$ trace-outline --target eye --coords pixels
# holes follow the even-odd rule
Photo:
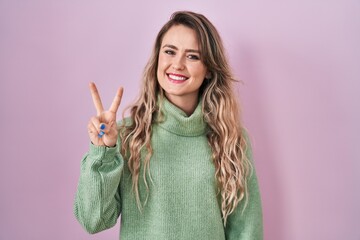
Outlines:
[[[175,55],[175,52],[172,50],[166,50],[163,52],[169,55]]]
[[[197,55],[188,55],[187,57],[192,60],[200,60],[200,57]]]

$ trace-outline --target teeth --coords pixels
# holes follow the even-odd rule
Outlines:
[[[169,74],[169,77],[174,80],[182,81],[188,79],[186,77],[174,76],[176,75]]]

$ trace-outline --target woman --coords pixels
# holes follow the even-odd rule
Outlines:
[[[229,68],[220,37],[214,26],[202,15],[191,12],[176,12],[160,31],[157,37],[152,55],[145,69],[140,97],[131,108],[131,116],[116,124],[116,113],[120,103],[123,89],[119,89],[109,110],[105,112],[95,85],[91,82],[90,87],[97,113],[89,122],[88,129],[91,142],[89,151],[82,160],[81,171],[74,209],[77,219],[89,233],[95,233],[114,226],[121,213],[121,239],[187,239],[211,239],[218,240],[263,239],[261,203],[257,180],[253,165],[250,144],[241,124],[236,99],[232,91],[233,78]]]

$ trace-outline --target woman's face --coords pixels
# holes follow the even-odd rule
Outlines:
[[[165,34],[162,41],[159,53],[157,75],[158,81],[168,99],[174,103],[181,101],[181,102],[188,101],[192,103],[198,99],[199,88],[202,84],[207,73],[207,69],[201,59],[198,41],[195,31],[183,25],[174,25]]]

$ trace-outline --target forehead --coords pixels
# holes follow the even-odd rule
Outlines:
[[[187,49],[191,48],[192,49],[198,50],[199,47],[198,40],[196,32],[192,29],[183,25],[174,25],[166,32],[163,38],[161,45],[170,44],[175,46],[179,48],[183,48]]]

